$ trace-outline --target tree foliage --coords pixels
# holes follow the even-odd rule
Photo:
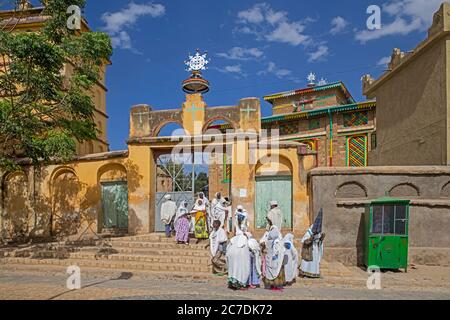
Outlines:
[[[97,129],[93,119],[95,107],[89,92],[99,80],[101,67],[108,61],[112,53],[111,41],[107,34],[99,32],[84,32],[74,31],[67,28],[68,15],[65,10],[71,5],[77,5],[83,9],[85,5],[85,0],[40,0],[46,6],[41,15],[48,17],[42,29],[35,32],[15,32],[15,30],[0,29],[0,169],[4,170],[15,166],[17,158],[29,158],[34,164],[47,163],[53,159],[69,160],[76,153],[76,141],[80,142],[97,138]],[[70,77],[65,76],[67,69],[73,70]]]

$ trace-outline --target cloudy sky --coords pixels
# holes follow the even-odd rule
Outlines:
[[[185,70],[184,59],[197,48],[207,51],[212,61],[203,76],[210,81],[212,88],[205,98],[208,105],[235,105],[240,98],[252,96],[261,97],[268,94],[305,87],[307,74],[311,71],[331,82],[342,80],[357,100],[363,100],[360,79],[363,74],[381,75],[394,46],[409,51],[426,37],[426,32],[431,23],[433,14],[439,7],[441,0],[341,0],[302,1],[298,0],[266,1],[156,0],[152,2],[145,0],[89,0],[84,13],[93,30],[107,32],[111,35],[115,49],[107,76],[108,92],[107,105],[109,116],[109,138],[112,150],[126,148],[125,141],[128,134],[128,112],[131,105],[143,103],[151,105],[154,109],[171,108],[180,108],[184,97],[180,84],[189,75]],[[382,30],[368,31],[366,25],[368,6],[376,4],[382,8]],[[271,115],[270,105],[262,101],[263,115]]]

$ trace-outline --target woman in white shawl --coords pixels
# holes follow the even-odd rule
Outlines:
[[[202,239],[208,239],[209,235],[208,234],[208,224],[207,220],[206,206],[204,202],[201,198],[198,198],[192,210],[192,212],[195,218],[195,220],[194,235],[197,240],[197,242],[201,240]]]
[[[215,220],[219,220],[221,224],[220,227],[223,228],[227,217],[228,212],[228,208],[227,208],[225,199],[222,198],[216,202],[212,205],[211,212],[211,228],[213,228],[212,224]]]
[[[242,205],[238,205],[236,211],[235,210],[235,215],[236,235],[240,230],[242,233],[246,233],[248,230],[248,217],[247,212],[243,207]]]
[[[248,280],[248,284],[250,288],[254,289],[255,288],[260,287],[260,278],[262,273],[261,270],[261,249],[259,244],[257,240],[253,238],[253,236],[249,233],[247,233],[249,249],[250,249],[250,275]]]
[[[210,245],[212,268],[214,274],[222,275],[226,273],[226,257],[225,257],[227,241],[228,239],[225,231],[220,225],[220,221],[216,219],[213,223],[213,229],[210,235]]]
[[[294,245],[294,238],[293,234],[289,233],[284,237],[283,242],[286,249],[285,254],[286,259],[284,268],[285,272],[285,279],[287,285],[291,285],[295,282],[298,275],[298,254],[297,250]]]
[[[269,230],[267,234],[266,247],[267,252],[265,256],[265,267],[264,278],[263,278],[265,286],[268,289],[279,291],[283,288],[285,281],[284,263],[285,249],[280,231],[278,229],[270,220],[268,220],[269,226]]]
[[[178,244],[184,243],[185,244],[189,244],[189,212],[187,208],[188,203],[186,202],[188,201],[182,201],[177,211],[174,222],[175,232],[176,230],[175,240],[176,240]]]
[[[237,290],[246,288],[247,284],[250,274],[250,252],[248,244],[248,240],[242,231],[238,231],[235,236],[231,239],[226,251],[227,266],[228,272],[228,284],[229,288]]]
[[[320,278],[320,265],[321,259],[323,255],[323,242],[325,234],[321,232],[313,232],[313,224],[305,234],[301,241],[303,245],[302,250],[302,261],[300,267],[299,273],[301,277]]]

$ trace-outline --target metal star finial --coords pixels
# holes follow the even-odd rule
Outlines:
[[[207,69],[206,65],[211,61],[207,59],[207,52],[203,53],[205,54],[200,54],[200,50],[196,48],[196,52],[195,55],[193,55],[189,54],[188,58],[189,59],[185,61],[185,65],[187,65],[188,66],[187,71],[191,72],[192,71],[198,71],[205,70]]]

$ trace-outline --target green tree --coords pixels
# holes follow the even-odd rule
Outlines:
[[[80,142],[95,139],[97,135],[97,128],[93,120],[94,104],[90,96],[90,91],[100,77],[100,69],[109,59],[112,53],[111,39],[107,34],[99,32],[82,32],[67,29],[67,20],[69,16],[66,11],[70,5],[77,5],[83,10],[86,0],[41,0],[42,5],[46,5],[41,16],[48,16],[43,28],[36,32],[17,32],[0,26],[0,170],[15,168],[17,158],[29,158],[34,165],[47,163],[53,159],[70,160],[76,152],[76,141]],[[65,78],[62,71],[68,63],[74,68],[69,79]]]
[[[208,176],[206,172],[200,172],[196,174],[195,181],[195,193],[202,192],[204,192],[206,187],[208,186]]]

